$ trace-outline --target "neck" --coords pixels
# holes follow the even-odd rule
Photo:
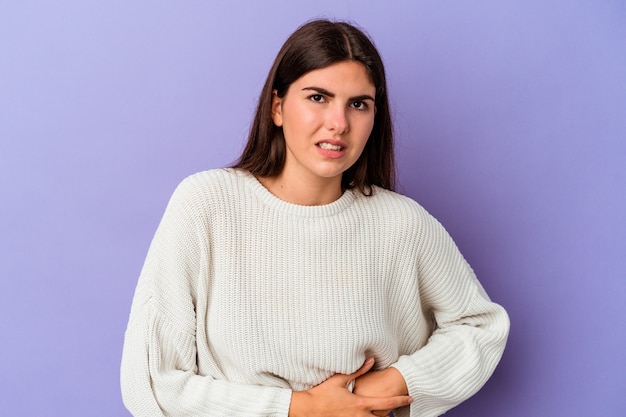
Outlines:
[[[343,193],[341,186],[341,176],[325,179],[318,179],[315,181],[305,181],[298,177],[287,178],[285,175],[280,174],[275,177],[262,177],[258,178],[259,182],[274,195],[284,201],[295,204],[307,206],[325,205],[333,202],[340,198]]]

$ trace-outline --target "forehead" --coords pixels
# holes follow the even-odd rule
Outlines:
[[[362,63],[355,61],[344,61],[322,68],[310,71],[299,78],[292,84],[300,88],[313,87],[321,87],[334,92],[338,93],[345,90],[360,90],[356,92],[362,94],[367,93],[373,95],[375,88],[366,68]]]

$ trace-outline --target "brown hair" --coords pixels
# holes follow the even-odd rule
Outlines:
[[[269,73],[259,99],[257,110],[251,127],[246,146],[234,167],[248,170],[254,175],[262,177],[272,177],[280,174],[284,166],[286,154],[286,147],[282,128],[275,125],[271,117],[272,95],[275,89],[279,98],[285,96],[291,84],[306,73],[344,61],[355,61],[364,65],[371,80],[376,88],[375,104],[377,109],[372,131],[361,156],[342,176],[342,185],[344,189],[356,188],[366,195],[370,195],[372,191],[371,186],[375,185],[388,189],[393,189],[395,180],[395,169],[393,149],[393,130],[389,107],[384,67],[378,51],[372,42],[361,30],[346,22],[333,22],[326,20],[316,20],[305,24],[296,30],[286,41],[279,52]]]

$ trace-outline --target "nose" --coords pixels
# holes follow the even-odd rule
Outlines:
[[[338,135],[343,135],[349,131],[349,122],[348,117],[347,110],[344,106],[338,105],[330,108],[329,107],[326,122],[327,128],[332,132]]]

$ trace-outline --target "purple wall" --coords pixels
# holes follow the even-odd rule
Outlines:
[[[618,0],[428,2],[332,1],[307,2],[111,1],[23,1],[0,3],[0,357],[0,414],[8,416],[66,417],[127,416],[120,399],[118,380],[121,347],[132,295],[148,245],[172,190],[185,175],[230,163],[241,150],[254,103],[272,59],[287,35],[305,20],[318,16],[352,19],[370,31],[386,61],[397,125],[401,190],[419,201],[447,226],[493,298],[507,307],[513,320],[510,342],[496,374],[478,395],[446,415],[453,416],[626,416],[626,6]]]

